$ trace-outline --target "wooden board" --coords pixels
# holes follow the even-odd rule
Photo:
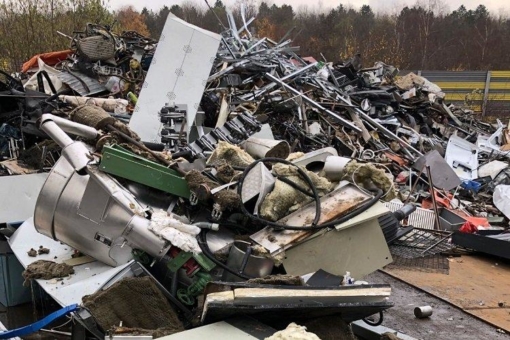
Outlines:
[[[328,194],[321,198],[321,216],[319,224],[334,220],[339,217],[352,210],[363,203],[369,200],[371,196],[361,191],[353,185],[347,185]],[[266,248],[273,255],[287,249],[293,244],[302,240],[312,234],[308,231],[292,231],[288,230],[282,231],[274,231],[273,228],[267,227],[252,235],[251,239]],[[307,226],[312,223],[315,215],[315,202],[311,202],[302,208],[279,220],[278,223],[291,226]]]

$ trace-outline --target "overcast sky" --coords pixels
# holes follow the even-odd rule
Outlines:
[[[340,4],[349,5],[355,8],[360,8],[363,4],[367,4],[377,11],[387,11],[394,12],[400,9],[406,5],[412,5],[416,3],[416,0],[348,0],[344,1],[334,0],[321,0],[317,1],[303,0],[269,0],[265,2],[281,5],[285,3],[291,5],[297,9],[301,5],[320,4],[326,8],[335,7]],[[446,9],[453,10],[463,4],[468,9],[475,9],[481,2],[494,14],[506,14],[510,13],[510,0],[443,0],[442,2],[446,4]],[[156,10],[165,5],[169,7],[174,4],[180,4],[184,1],[191,1],[189,0],[146,0],[142,1],[138,0],[109,0],[110,7],[115,10],[125,5],[132,5],[139,10],[145,7]],[[227,5],[232,5],[236,0],[222,0]],[[190,0],[193,2],[205,4],[204,0]],[[212,6],[216,0],[208,0]],[[421,2],[428,2],[432,0],[418,0]],[[255,2],[259,3],[263,0],[254,0]]]

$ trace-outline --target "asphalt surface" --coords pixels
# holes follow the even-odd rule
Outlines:
[[[445,340],[502,339],[510,339],[510,335],[498,332],[498,329],[431,295],[417,289],[382,272],[375,272],[364,278],[366,282],[383,284],[382,283],[390,284],[392,287],[391,301],[396,305],[384,313],[384,321],[382,325],[393,329],[418,339],[427,340]],[[418,306],[424,306],[429,304],[433,309],[433,313],[431,317],[426,319],[417,319],[414,315],[414,308]]]

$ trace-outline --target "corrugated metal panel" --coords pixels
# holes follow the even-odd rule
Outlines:
[[[491,78],[510,78],[510,71],[491,71]]]
[[[57,76],[62,82],[66,84],[72,89],[77,92],[82,96],[92,95],[101,93],[107,90],[105,86],[100,83],[96,80],[78,72],[74,72],[71,74],[66,72],[62,72]]]
[[[483,82],[451,82],[437,81],[439,82],[434,82],[439,86],[444,90],[447,89],[481,89],[485,88],[485,81]]]
[[[494,82],[491,80],[489,87],[492,93],[492,90],[505,90],[509,92],[510,92],[510,79],[509,82]]]

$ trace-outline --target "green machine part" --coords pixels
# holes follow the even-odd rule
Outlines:
[[[168,269],[173,273],[180,269],[189,259],[194,258],[197,263],[199,264],[202,269],[208,272],[215,268],[215,264],[203,254],[194,254],[190,252],[181,251],[176,257],[170,260],[167,264]]]
[[[188,199],[190,195],[190,191],[187,183],[183,177],[174,170],[152,161],[148,160],[129,151],[117,145],[111,146],[104,146],[100,167],[101,170],[112,175],[127,179],[168,193]]]
[[[172,273],[176,273],[186,262],[192,258],[199,264],[200,268],[198,271],[193,274],[193,282],[188,288],[182,288],[177,291],[177,298],[183,303],[187,305],[193,305],[195,301],[195,297],[202,294],[208,282],[212,280],[211,276],[208,272],[212,270],[215,266],[215,264],[203,254],[193,254],[189,252],[180,251],[179,254],[168,262],[167,266]]]
[[[195,301],[195,297],[203,294],[203,293],[208,282],[212,281],[212,277],[207,273],[202,272],[198,272],[194,277],[194,282],[190,286],[186,288],[182,288],[177,291],[177,298],[183,303],[187,305],[193,305]]]

